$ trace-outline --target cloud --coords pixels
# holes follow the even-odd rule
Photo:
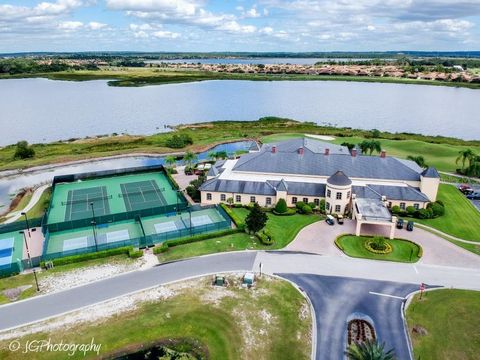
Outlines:
[[[62,30],[73,31],[73,30],[77,30],[83,27],[85,25],[81,22],[77,21],[63,21],[58,24],[58,28]]]
[[[88,23],[87,27],[92,30],[99,30],[104,29],[108,26],[107,24],[93,21]]]
[[[175,39],[181,36],[179,35],[181,34],[177,33],[168,31],[155,31],[157,32],[153,32],[153,36],[157,38],[166,39]]]

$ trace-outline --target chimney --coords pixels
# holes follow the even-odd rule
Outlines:
[[[329,155],[330,149],[329,148],[325,148],[324,155]]]
[[[298,154],[303,155],[304,154],[304,150],[302,146],[301,148],[298,149]]]
[[[382,158],[386,158],[386,151],[384,150],[382,150],[380,154],[381,159]]]
[[[355,148],[354,147],[351,151],[351,153],[352,157],[356,157],[357,155],[357,149]]]
[[[276,153],[276,146],[272,146],[271,151],[272,153]]]

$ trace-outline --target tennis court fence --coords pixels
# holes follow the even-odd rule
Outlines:
[[[19,231],[27,229],[27,224],[25,220],[23,219],[12,223],[0,225],[0,234],[7,233],[15,231]],[[43,218],[34,218],[30,219],[29,217],[28,222],[28,224],[30,228],[38,227],[42,226]]]
[[[92,246],[59,252],[48,252],[50,238],[48,230],[45,236],[44,250],[42,260],[49,260],[62,257],[82,254],[118,248],[120,247],[131,246],[138,248],[143,248],[159,244],[169,240],[187,237],[206,233],[219,231],[231,228],[232,221],[228,215],[219,207],[215,205],[200,208],[203,210],[207,208],[216,208],[222,216],[223,220],[218,222],[189,227],[187,228],[174,230],[162,233],[143,236],[126,240],[108,243],[100,243],[96,246]]]
[[[134,210],[120,213],[95,216],[95,222],[97,225],[135,219],[137,216],[144,217],[168,214],[186,210],[188,207],[187,201],[183,199],[178,204],[174,204],[138,210]],[[91,226],[93,218],[89,217],[88,218],[65,221],[46,225],[46,228],[50,233],[67,230],[71,230],[79,228]]]

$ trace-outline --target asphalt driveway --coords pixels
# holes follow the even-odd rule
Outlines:
[[[354,316],[368,316],[372,321],[379,341],[386,343],[386,349],[393,348],[398,359],[410,359],[410,354],[401,313],[402,298],[419,288],[415,285],[390,282],[338,277],[307,274],[276,274],[282,277],[291,280],[303,289],[312,301],[316,316],[317,336],[316,360],[329,359],[343,359],[347,341],[347,322]]]

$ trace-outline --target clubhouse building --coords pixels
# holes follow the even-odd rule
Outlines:
[[[351,214],[357,221],[357,234],[363,222],[391,226],[393,235],[395,220],[388,209],[396,205],[403,209],[412,206],[418,209],[425,208],[428,203],[436,200],[440,178],[435,168],[422,169],[415,162],[388,156],[384,150],[379,156],[362,155],[359,150],[324,142],[316,139],[306,137],[272,144],[264,144],[259,151],[251,152],[236,159],[217,161],[207,174],[207,180],[201,187],[201,203],[206,204],[217,204],[231,198],[234,203],[248,204],[254,202],[266,207],[274,206],[279,199],[284,199],[291,208],[300,202],[320,204],[320,200],[324,198],[327,214]]]

